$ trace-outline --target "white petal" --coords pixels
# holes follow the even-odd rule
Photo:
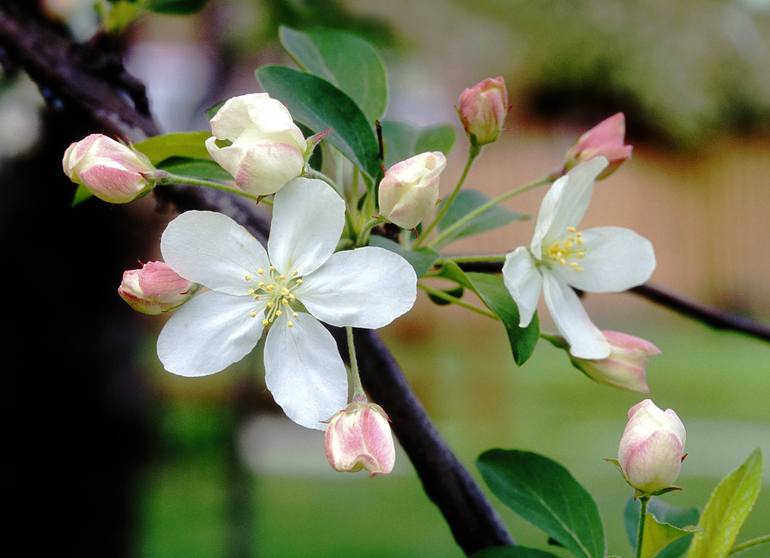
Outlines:
[[[217,139],[213,136],[206,139],[205,145],[213,160],[234,177],[237,173],[241,163],[245,155],[245,151],[242,147],[234,145],[219,147],[216,143]]]
[[[544,198],[539,211],[531,246],[532,253],[539,258],[542,252],[543,242],[547,245],[552,241],[563,235],[568,227],[577,226],[582,220],[589,205],[595,179],[608,165],[607,159],[603,157],[597,157],[575,167],[553,184]]]
[[[297,148],[285,143],[262,143],[249,146],[239,164],[237,170],[234,174],[236,185],[243,190],[254,195],[267,195],[275,193],[290,181],[301,174],[304,166],[304,155]],[[237,146],[238,142],[233,146]]]
[[[208,290],[194,297],[175,312],[165,325],[158,338],[157,347],[158,356],[167,371],[184,376],[203,376],[215,373],[240,360],[252,350],[262,335],[263,310],[249,297],[228,295]],[[254,318],[249,315],[252,311],[258,312]]]
[[[542,287],[543,280],[529,251],[524,247],[519,247],[507,255],[502,271],[505,286],[516,303],[519,313],[520,320],[519,327],[527,327],[531,321],[536,310]]]
[[[288,327],[285,315],[274,322],[268,333],[264,351],[265,377],[267,386],[276,401],[291,420],[305,427],[324,430],[328,419],[347,405],[347,374],[335,342],[328,330],[312,316],[303,312],[292,318],[293,327]]]
[[[654,271],[656,263],[653,247],[650,241],[629,229],[617,227],[600,227],[582,231],[583,243],[581,247],[586,253],[585,257],[577,261],[583,271],[576,271],[566,266],[554,266],[553,270],[561,276],[564,281],[577,288],[589,292],[601,293],[622,291],[641,284],[648,280]]]
[[[250,116],[252,106],[259,107],[270,97],[267,93],[255,93],[235,97],[228,99],[220,108],[210,122],[213,134],[218,138],[233,141],[247,129],[255,125]]]
[[[269,267],[267,255],[262,245],[243,227],[228,217],[220,213],[205,211],[189,211],[180,215],[168,224],[161,238],[161,252],[166,263],[180,275],[190,281],[202,284],[210,289],[234,295],[245,295],[253,285],[246,277],[254,277],[257,269]]]
[[[297,297],[314,316],[327,323],[337,326],[349,326],[373,329],[383,327],[412,308],[415,301],[417,277],[411,265],[402,257],[390,251],[375,246],[334,253],[325,264],[304,278],[304,283],[295,292]]]
[[[271,231],[268,244],[268,250],[272,264],[283,274],[289,275],[295,272],[303,276],[317,269],[331,256],[340,238],[344,225],[345,203],[336,191],[323,181],[317,179],[297,178],[290,182],[275,195]]]
[[[604,359],[610,355],[610,346],[598,328],[592,323],[575,292],[566,284],[550,272],[543,272],[544,295],[546,304],[557,328],[570,345],[570,353],[576,357],[590,359]]]

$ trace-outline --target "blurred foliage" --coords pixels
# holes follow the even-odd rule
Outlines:
[[[629,128],[634,137],[647,136],[682,147],[695,147],[725,131],[745,132],[769,129],[770,122],[770,3],[766,0],[646,0],[635,2],[623,0],[540,0],[479,0],[473,4],[473,12],[508,28],[514,39],[515,52],[506,53],[510,82],[522,84],[532,106],[542,114],[559,118],[576,114],[591,121],[620,109],[630,113]]]

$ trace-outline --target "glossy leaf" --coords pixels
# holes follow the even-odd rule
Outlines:
[[[645,515],[645,527],[640,558],[653,558],[660,557],[661,553],[670,548],[673,543],[686,536],[690,536],[697,528],[693,526],[682,528],[666,523],[658,521],[650,512]]]
[[[762,452],[757,448],[742,465],[722,479],[710,496],[701,516],[698,526],[702,530],[695,534],[687,558],[722,558],[729,553],[742,526],[757,499],[761,487],[762,473]]]
[[[350,97],[359,106],[370,122],[382,118],[387,107],[388,99],[388,89],[386,68],[377,51],[366,41],[354,34],[341,30],[318,28],[300,31],[284,26],[279,29],[279,37],[282,44],[297,64],[305,70],[333,84]]]
[[[462,298],[464,291],[464,287],[460,286],[454,288],[448,289],[438,289],[444,293],[455,298]],[[435,304],[443,306],[452,304],[453,303],[432,293],[427,293],[430,300]]]
[[[148,0],[146,5],[149,10],[157,13],[181,15],[186,14],[192,14],[201,10],[206,4],[208,0]]]
[[[504,226],[514,221],[528,219],[529,216],[511,211],[500,205],[495,205],[466,224],[441,243],[445,244],[455,239],[477,234]],[[442,219],[439,225],[439,229],[446,229],[470,212],[488,202],[491,198],[482,192],[471,189],[465,189],[460,191],[454,202]]]
[[[400,255],[410,263],[414,269],[418,277],[422,276],[431,268],[438,257],[438,253],[428,248],[423,247],[416,250],[408,250],[396,242],[384,237],[373,234],[370,238],[369,245],[384,248]]]
[[[155,166],[162,161],[172,157],[183,157],[197,159],[210,160],[210,156],[205,146],[205,141],[212,133],[205,131],[193,132],[171,133],[152,137],[134,144],[133,147],[147,156]]]
[[[473,554],[471,558],[559,558],[555,555],[546,551],[519,546],[508,546],[487,548]]]
[[[200,178],[221,181],[232,181],[232,176],[213,161],[180,157],[172,157],[159,163],[157,167],[170,173],[188,177]]]
[[[673,506],[658,498],[652,498],[648,504],[648,513],[652,513],[659,522],[666,523],[681,528],[697,525],[700,514],[698,509],[693,507],[689,508],[685,508]],[[629,498],[624,509],[624,524],[627,537],[632,549],[635,549],[640,511],[640,502],[633,498]],[[686,550],[686,544],[683,549]]]
[[[526,451],[493,449],[483,453],[477,460],[477,466],[489,488],[503,503],[532,524],[541,529],[575,555],[582,558],[605,558],[605,541],[603,528],[597,507],[591,496],[562,465],[544,456]]]
[[[361,110],[350,97],[328,82],[315,76],[286,67],[273,65],[257,69],[256,76],[262,87],[273,97],[285,103],[295,120],[305,125],[315,133],[331,129],[327,140],[371,178],[375,178],[379,172],[378,147],[373,128]]]
[[[76,189],[71,202],[71,207],[74,207],[93,197],[93,195],[83,184],[79,184]]]
[[[406,123],[386,120],[382,123],[383,133],[383,140],[385,147],[385,166],[389,167],[396,163],[409,158],[417,154],[429,151],[439,151],[447,155],[455,143],[455,128],[449,125],[437,125],[424,128],[418,128]]]
[[[521,367],[532,355],[539,338],[539,321],[536,313],[529,325],[524,328],[519,327],[519,315],[517,307],[504,285],[502,276],[482,273],[466,273],[458,266],[452,262],[447,262],[442,269],[441,276],[454,281],[476,293],[485,305],[498,316],[506,329],[515,362]]]

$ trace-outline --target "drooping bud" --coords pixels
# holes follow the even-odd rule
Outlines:
[[[427,217],[435,207],[438,199],[440,175],[446,166],[446,159],[442,152],[427,152],[412,157],[404,161],[397,163],[388,169],[380,184],[378,193],[380,213],[393,223],[405,229],[411,229],[415,227]]]
[[[608,159],[609,165],[596,179],[605,178],[614,172],[623,162],[631,157],[633,146],[624,144],[625,128],[625,118],[623,113],[619,112],[601,122],[583,134],[578,141],[567,153],[565,167],[565,172],[582,162],[592,159],[598,156],[602,156]]]
[[[371,476],[391,473],[395,462],[395,448],[387,415],[381,407],[372,403],[353,402],[331,418],[325,433],[325,447],[327,460],[334,469],[341,472],[355,472],[364,469],[368,470]]]
[[[646,363],[650,357],[660,354],[660,350],[652,343],[646,340],[623,333],[612,331],[602,331],[603,335],[609,343],[611,352],[608,358],[600,360],[581,359],[570,355],[570,359],[573,365],[598,383],[642,393],[650,393],[646,377]]]
[[[234,177],[236,185],[245,192],[255,195],[267,195],[275,193],[291,180],[299,176],[303,170],[307,145],[302,133],[295,124],[288,110],[280,101],[270,98],[266,92],[235,97],[225,102],[210,122],[213,136],[206,140],[206,147],[213,159]]]
[[[480,146],[494,142],[498,137],[502,129],[508,110],[508,95],[504,79],[499,76],[494,78],[488,78],[469,88],[462,91],[458,103],[458,112],[462,123],[473,145]]]
[[[628,483],[643,494],[652,494],[670,487],[679,475],[684,457],[684,448],[686,440],[685,427],[675,412],[671,409],[661,410],[650,399],[646,399],[630,408],[628,412],[628,421],[619,444],[619,461],[620,467]]]
[[[106,202],[118,204],[131,202],[149,192],[154,186],[153,176],[155,169],[146,156],[130,147],[101,134],[91,134],[82,140],[74,143],[65,151],[62,162],[64,172],[73,182],[85,186],[93,195]]]
[[[118,293],[123,300],[136,311],[147,314],[156,315],[177,308],[189,299],[197,289],[197,285],[181,277],[169,266],[163,262],[148,262],[143,265],[141,269],[128,270],[123,273],[122,281],[118,289]]]

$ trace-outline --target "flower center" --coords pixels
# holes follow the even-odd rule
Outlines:
[[[303,283],[303,279],[296,271],[287,276],[280,274],[272,264],[266,272],[263,268],[256,269],[256,277],[247,274],[244,279],[250,282],[256,282],[256,287],[248,290],[248,294],[253,297],[255,301],[266,301],[265,308],[265,315],[263,321],[263,326],[268,326],[285,313],[290,317],[298,316],[292,305],[297,301],[293,291]],[[287,319],[287,327],[294,327],[293,320]],[[258,316],[258,311],[253,311],[248,314],[253,317]]]
[[[568,236],[562,241],[553,243],[548,248],[544,250],[544,257],[551,262],[568,267],[575,271],[584,271],[578,262],[587,255],[583,245],[582,234],[574,227],[567,227]]]

